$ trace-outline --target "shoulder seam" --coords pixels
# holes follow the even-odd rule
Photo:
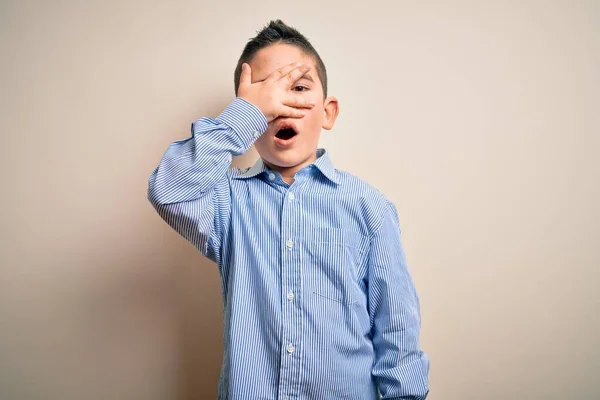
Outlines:
[[[393,202],[386,197],[384,196],[386,206],[382,213],[381,217],[377,225],[377,226],[370,235],[369,237],[369,241],[372,241],[375,236],[379,233],[382,228],[388,213],[396,208]]]

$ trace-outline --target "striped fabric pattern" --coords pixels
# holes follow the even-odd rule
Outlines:
[[[238,97],[216,119],[202,118],[192,123],[192,137],[171,144],[149,180],[148,198],[159,214],[168,224],[217,264],[221,276],[224,311],[224,350],[218,399],[287,400],[330,399],[424,399],[428,392],[429,359],[419,348],[420,314],[418,297],[406,264],[395,206],[378,191],[351,174],[335,169],[327,152],[317,149],[318,159],[297,173],[291,185],[285,183],[278,172],[271,170],[260,160],[247,171],[229,167],[233,156],[245,153],[267,128],[266,119],[259,109]]]

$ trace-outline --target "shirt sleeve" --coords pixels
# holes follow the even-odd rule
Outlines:
[[[255,106],[240,98],[236,98],[216,119],[202,118],[192,123],[191,138],[174,142],[169,146],[160,163],[149,178],[148,189],[148,198],[159,214],[169,225],[201,251],[206,257],[220,264],[222,239],[230,212],[230,187],[228,170],[231,164],[232,156],[244,154],[248,150],[256,139],[267,130],[267,122],[262,112]]]
[[[389,202],[381,225],[371,238],[368,259],[368,286],[369,312],[371,321],[373,342],[376,358],[373,366],[372,373],[377,383],[382,399],[393,399],[418,400],[426,398],[429,390],[428,376],[429,370],[429,361],[425,353],[419,349],[420,317],[420,304],[414,284],[407,267],[404,251],[401,242],[399,222],[395,206]]]

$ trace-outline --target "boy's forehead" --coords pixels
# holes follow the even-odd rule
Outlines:
[[[293,62],[301,62],[310,66],[313,71],[315,68],[314,59],[299,48],[295,46],[286,44],[275,44],[262,49],[258,52],[250,64],[253,71],[257,73],[257,78],[262,79],[266,77],[278,69]]]

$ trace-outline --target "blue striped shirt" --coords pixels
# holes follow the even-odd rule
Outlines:
[[[382,399],[424,399],[428,392],[429,360],[419,347],[420,314],[418,297],[406,264],[395,206],[378,191],[349,173],[335,169],[326,151],[318,148],[316,161],[297,172],[293,184],[287,184],[279,173],[268,168],[261,160],[246,171],[230,167],[232,156],[244,154],[267,129],[267,122],[260,109],[238,97],[216,119],[202,118],[192,123],[192,138],[172,143],[149,180],[148,198],[163,219],[217,265],[221,276],[224,311],[224,353],[219,388],[219,399],[284,400],[331,399],[374,400],[380,395]]]

